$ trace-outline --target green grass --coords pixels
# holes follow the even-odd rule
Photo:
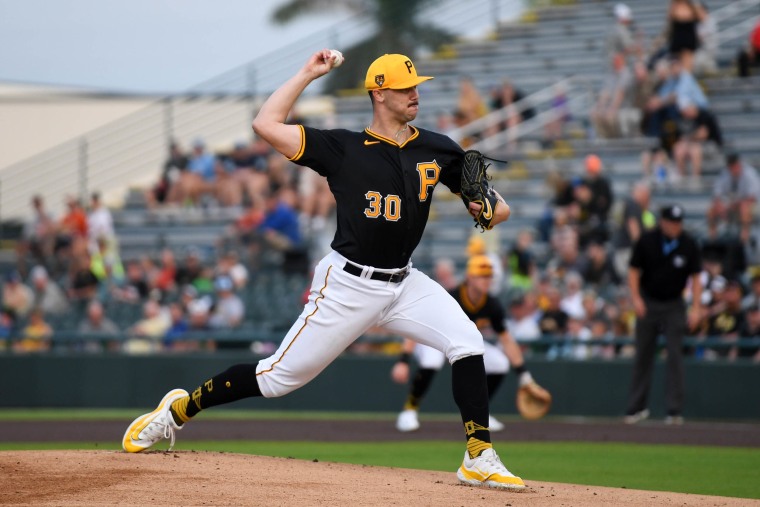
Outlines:
[[[760,453],[755,449],[604,443],[574,443],[523,443],[501,444],[498,448],[505,463],[511,470],[529,481],[533,480],[664,491],[749,498],[760,498]],[[335,443],[297,442],[205,441],[184,442],[179,441],[175,450],[194,450],[221,451],[314,460],[445,471],[454,472],[462,457],[463,445],[459,442],[430,442]],[[60,443],[0,443],[0,450],[39,449],[94,449],[117,450],[118,444],[111,442],[106,444]]]

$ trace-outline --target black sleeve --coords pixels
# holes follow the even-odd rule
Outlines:
[[[489,314],[492,328],[498,335],[506,330],[505,324],[506,315],[502,306],[496,299],[489,296]]]
[[[441,151],[440,160],[437,160],[441,167],[441,172],[439,180],[442,183],[453,193],[458,194],[461,190],[461,179],[462,165],[464,152],[461,147],[448,137],[440,136],[445,140],[444,145]]]
[[[645,236],[641,236],[637,242],[633,246],[632,254],[630,259],[629,266],[634,268],[641,269],[644,267],[643,242]]]
[[[322,176],[328,176],[337,171],[342,162],[344,154],[344,143],[341,137],[342,130],[321,130],[299,125],[302,132],[300,149],[290,160],[299,165],[310,167]]]

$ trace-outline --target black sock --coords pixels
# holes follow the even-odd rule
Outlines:
[[[494,395],[500,386],[505,376],[504,374],[488,374],[486,377],[488,394],[489,400],[492,400]]]
[[[404,407],[406,409],[417,410],[421,402],[429,388],[437,372],[435,369],[420,368],[417,371],[413,379],[408,397]]]
[[[173,403],[171,409],[174,419],[178,424],[182,424],[204,409],[250,397],[262,396],[256,377],[256,364],[240,364],[234,366],[205,382],[191,393],[189,398],[184,398]]]
[[[459,407],[466,434],[468,451],[471,457],[477,456],[486,449],[491,447],[491,440],[488,428],[489,411],[488,392],[485,371],[482,354],[463,358],[452,364],[452,381],[453,395],[456,403]]]

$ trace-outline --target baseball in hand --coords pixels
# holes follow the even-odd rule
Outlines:
[[[337,50],[331,48],[330,53],[330,57],[333,61],[333,68],[337,68],[338,67],[343,63],[344,59],[344,58],[341,52]]]

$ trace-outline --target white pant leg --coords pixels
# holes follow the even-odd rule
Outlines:
[[[451,363],[468,356],[484,354],[483,338],[476,326],[466,315],[459,305],[442,287],[417,269],[412,269],[410,275],[400,284],[395,284],[396,298],[378,324],[392,332],[412,339],[417,342],[442,351]]]
[[[418,343],[416,343],[413,352],[420,369],[425,369],[440,370],[443,366],[445,362],[445,355],[440,351],[429,346]]]
[[[395,293],[386,283],[358,277],[343,271],[345,259],[332,251],[316,266],[308,303],[283,340],[277,351],[271,356],[259,362],[256,371],[257,380],[263,396],[268,398],[282,396],[304,385],[313,379],[358,337],[377,322],[385,308],[392,303]]]
[[[510,366],[508,358],[504,353],[501,348],[487,341],[484,341],[485,352],[484,357],[484,363],[486,374],[507,374]]]

